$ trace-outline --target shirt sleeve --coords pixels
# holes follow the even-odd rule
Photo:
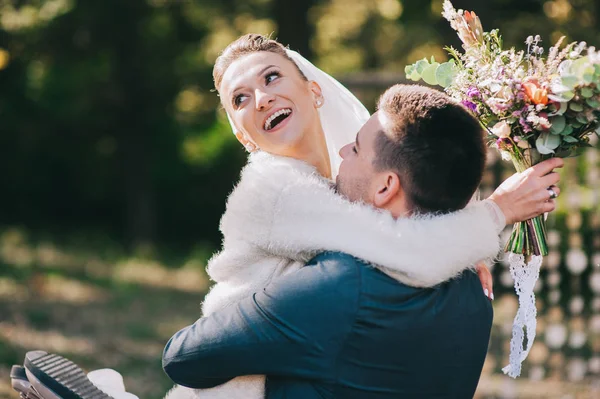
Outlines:
[[[236,304],[214,313],[179,331],[168,341],[163,354],[163,367],[168,376],[176,383],[191,388],[212,388],[238,376],[259,374],[310,379],[326,379],[333,371],[333,363],[350,330],[358,308],[359,275],[358,264],[351,260],[343,264],[337,259],[317,263],[278,279],[267,288]]]

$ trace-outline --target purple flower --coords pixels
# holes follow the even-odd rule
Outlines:
[[[521,117],[519,120],[519,122],[522,127],[524,132],[527,133],[532,132],[532,128],[530,126],[527,122],[525,118]]]
[[[475,113],[477,113],[477,106],[476,104],[472,102],[467,100],[465,100],[461,101],[461,103],[472,112]]]
[[[496,141],[496,145],[498,149],[504,150],[508,149],[512,147],[512,145],[511,141],[507,138],[500,138]]]
[[[480,98],[481,96],[481,94],[477,87],[472,87],[469,87],[466,92],[466,95],[471,98]]]

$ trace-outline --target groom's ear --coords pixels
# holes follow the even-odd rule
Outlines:
[[[399,176],[393,172],[383,172],[377,178],[376,189],[373,200],[373,205],[378,208],[385,208],[390,206],[397,201],[401,199],[403,192],[401,182]]]
[[[309,81],[308,84],[309,89],[311,93],[313,100],[313,105],[314,103],[317,108],[319,108],[323,105],[325,100],[322,93],[322,90],[319,84],[315,81]]]

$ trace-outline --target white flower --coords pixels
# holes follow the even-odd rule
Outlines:
[[[511,160],[511,156],[509,152],[507,151],[501,151],[501,156],[504,161],[509,161]]]
[[[511,129],[509,124],[505,121],[501,121],[496,124],[491,128],[491,132],[495,135],[500,138],[505,138],[509,137],[511,133]]]
[[[547,118],[543,117],[539,117],[538,122],[539,127],[540,127],[545,130],[549,129],[551,126],[551,124]]]

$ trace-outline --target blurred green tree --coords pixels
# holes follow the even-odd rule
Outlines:
[[[458,39],[441,15],[442,0],[411,1],[389,0],[227,0],[216,2],[205,0],[107,0],[100,2],[65,0],[1,0],[0,5],[0,159],[2,195],[0,199],[0,225],[23,225],[31,229],[63,232],[98,231],[130,244],[158,242],[188,248],[198,242],[219,243],[218,222],[227,198],[246,156],[230,132],[212,85],[211,70],[216,56],[229,42],[241,34],[251,32],[270,34],[302,53],[330,73],[345,79],[370,108],[385,85],[401,80],[405,65],[429,54],[444,59],[443,44],[460,45]],[[475,10],[481,17],[485,29],[500,28],[508,45],[520,45],[528,34],[540,34],[547,44],[566,34],[567,39],[600,43],[600,0],[496,0],[485,2],[454,0],[455,6]]]

